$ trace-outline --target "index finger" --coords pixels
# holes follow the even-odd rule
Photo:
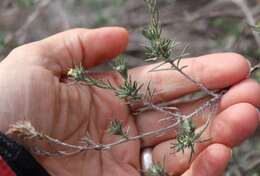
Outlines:
[[[181,62],[181,66],[188,66],[183,71],[192,78],[197,81],[201,83],[209,89],[222,89],[228,87],[241,81],[247,78],[249,73],[249,65],[246,59],[242,56],[238,54],[232,53],[222,53],[218,54],[214,54],[193,58],[183,59]],[[148,84],[149,80],[151,83],[151,87],[156,90],[154,98],[155,102],[169,101],[179,97],[199,90],[199,87],[186,78],[182,75],[176,71],[170,70],[166,71],[150,72],[149,71],[159,64],[153,64],[155,65],[144,66],[137,68],[132,69],[130,72],[133,79],[140,83],[144,83]]]

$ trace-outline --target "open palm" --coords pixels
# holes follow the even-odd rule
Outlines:
[[[114,27],[91,30],[79,29],[68,31],[43,40],[22,46],[14,50],[0,65],[0,87],[1,91],[0,112],[0,130],[5,132],[10,124],[23,120],[28,120],[39,130],[53,137],[71,144],[78,144],[81,138],[88,133],[95,142],[104,144],[116,141],[118,138],[107,133],[107,128],[111,120],[118,119],[123,122],[124,126],[130,127],[130,136],[136,135],[159,128],[166,124],[159,123],[162,114],[155,112],[146,112],[136,117],[132,116],[127,105],[114,96],[112,92],[92,87],[65,83],[62,78],[71,67],[83,64],[87,69],[113,58],[126,48],[128,40],[127,32],[123,29]],[[105,151],[90,151],[73,156],[60,158],[42,157],[36,156],[39,161],[52,175],[73,176],[81,176],[85,175],[96,176],[140,176],[140,150],[145,147],[152,147],[154,162],[163,161],[165,156],[166,169],[170,172],[185,176],[221,175],[225,168],[230,157],[230,148],[241,142],[256,129],[258,119],[257,106],[259,106],[260,89],[258,84],[251,80],[247,80],[249,68],[247,62],[240,55],[228,53],[211,55],[190,59],[185,59],[183,64],[188,65],[187,73],[201,82],[211,89],[217,89],[229,87],[235,84],[223,98],[220,104],[220,111],[217,116],[207,134],[211,134],[212,139],[210,143],[197,145],[197,153],[192,163],[188,163],[188,156],[180,154],[170,155],[170,143],[174,141],[175,133],[170,132],[158,137],[148,137],[141,141],[128,142]],[[158,92],[155,97],[155,102],[168,101],[196,91],[197,87],[175,72],[147,73],[153,66],[149,65],[130,70],[131,77],[141,83],[147,83],[150,79]],[[118,74],[111,72],[94,75],[100,79],[109,80],[116,85],[121,84],[121,79]],[[188,112],[195,108],[204,101],[203,99],[193,103],[183,103],[178,105],[184,112]]]

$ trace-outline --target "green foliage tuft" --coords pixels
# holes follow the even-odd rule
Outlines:
[[[120,73],[124,78],[124,80],[123,84],[118,87],[118,88],[114,86],[108,81],[106,81],[98,80],[88,75],[88,73],[86,69],[82,66],[76,67],[68,71],[67,75],[74,81],[84,83],[89,86],[93,86],[104,89],[112,90],[115,94],[115,95],[121,99],[126,101],[126,103],[132,103],[134,102],[142,99],[143,95],[141,92],[141,88],[143,87],[143,83],[142,85],[137,85],[139,84],[135,81],[131,81],[131,80],[128,76],[128,69],[126,61],[123,57],[120,57],[115,60],[114,65],[114,69]]]
[[[1,31],[0,33],[0,53],[4,51],[3,50],[5,49],[5,37],[3,33]]]
[[[135,81],[131,81],[131,79],[127,80],[124,81],[124,82],[115,93],[120,99],[124,99],[127,103],[130,103],[135,102],[142,99],[143,95],[142,93],[141,95],[141,91],[140,91],[143,86],[143,84],[141,85],[137,85],[139,84]]]
[[[68,76],[73,78],[74,80],[79,81],[84,81],[86,76],[86,72],[87,72],[85,68],[84,67],[80,65],[79,67],[75,67],[75,68],[69,70],[67,74]]]
[[[115,60],[113,66],[114,70],[118,71],[125,80],[129,79],[128,78],[128,65],[126,59],[122,56],[118,56]]]
[[[156,163],[158,164],[155,164],[148,170],[147,175],[150,176],[169,176],[165,170],[164,166],[160,163]]]
[[[162,35],[162,29],[159,20],[159,11],[157,3],[157,0],[144,0],[146,3],[148,7],[151,16],[151,20],[150,25],[147,29],[143,30],[143,35],[150,43],[149,45],[145,47],[145,54],[148,59],[148,61],[151,59],[157,60],[158,59],[169,60],[171,56],[173,47],[175,46],[175,42],[171,39],[165,38]]]
[[[195,133],[196,127],[192,119],[184,119],[186,120],[181,120],[181,128],[179,133],[176,138],[177,142],[176,143],[172,143],[172,145],[171,149],[173,149],[175,154],[175,152],[180,152],[184,153],[185,149],[189,149],[190,151],[190,157],[189,161],[193,160],[192,159],[192,157],[195,152],[195,144],[203,141],[200,141],[200,138],[208,126],[209,124],[209,120],[207,123],[200,132],[196,133],[196,131]]]
[[[125,132],[123,129],[123,125],[121,121],[120,123],[120,121],[116,119],[116,120],[111,121],[109,125],[108,132],[112,135],[120,136],[120,137],[128,139],[126,138],[128,138],[128,134],[127,133],[129,132]]]

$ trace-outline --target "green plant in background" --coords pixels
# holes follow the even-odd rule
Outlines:
[[[116,13],[124,1],[125,0],[81,0],[77,3],[81,3],[91,9],[95,9],[94,13],[96,14],[95,17],[96,17],[95,21],[91,24],[91,27],[95,28],[96,27],[106,26],[108,25],[115,24],[117,21]]]
[[[233,40],[237,40],[241,35],[242,32],[245,27],[245,24],[241,23],[241,21],[240,20],[224,18],[225,17],[220,17],[213,19],[211,22],[210,20],[210,25],[214,28],[218,30],[214,38],[216,40],[217,46],[221,48],[225,47],[226,44],[229,39],[233,38]]]
[[[35,4],[36,3],[35,0],[16,0],[18,4],[19,5],[24,8],[32,8]]]
[[[256,67],[255,65],[255,68],[252,73],[252,77],[257,81],[260,83],[260,69],[259,71],[260,66],[259,63]],[[259,32],[259,36],[260,34],[260,22],[257,22],[255,26],[249,26],[253,28],[254,28],[255,31]],[[258,52],[256,53],[258,54],[254,57],[259,59],[260,53],[260,47],[257,51],[253,50],[252,53]]]
[[[0,32],[0,56],[1,54],[5,48],[5,36],[3,32]]]
[[[227,43],[231,43],[235,44],[242,37],[243,31],[244,33],[247,29],[252,28],[256,31],[260,33],[260,22],[255,25],[250,25],[241,21],[240,19],[231,19],[222,17],[218,17],[211,21],[210,24],[213,28],[218,30],[214,38],[216,41],[218,47],[221,48],[226,48]],[[260,49],[256,47],[249,46],[247,47],[243,46],[242,48],[239,48],[243,55],[244,55],[250,58],[256,58],[256,63],[260,56]],[[260,73],[258,69],[251,74],[253,75],[251,76],[259,82],[260,82]],[[227,49],[231,49],[233,48],[229,48]]]
[[[248,140],[238,147],[234,148],[232,152],[232,159],[229,164],[228,168],[225,174],[225,176],[260,176],[260,164],[259,166],[260,158],[260,145],[259,140],[260,128],[258,127],[255,134]]]
[[[232,158],[227,169],[224,176],[260,176],[260,142],[259,144],[260,138],[259,139],[260,130],[259,125],[258,123],[258,128],[253,136],[252,136],[246,141],[239,146],[233,149],[232,156]],[[251,77],[257,81],[260,82],[260,69],[259,71],[260,65],[259,60],[260,54],[260,50],[259,45],[258,43],[258,47],[247,48],[245,49],[243,54],[252,58],[256,58],[255,60],[258,64],[254,66],[252,66],[250,73]],[[254,17],[251,13],[245,2],[246,1],[237,1],[242,3],[240,5],[243,12],[244,12],[248,23],[246,24],[244,28],[249,28],[253,29],[252,33],[256,42],[259,40],[257,36],[253,35],[255,31],[259,33],[260,35],[260,23],[258,22],[255,23]]]
[[[230,34],[228,35],[233,35],[237,36],[241,34],[241,27],[242,25],[240,20],[230,19],[222,17],[219,17],[215,19],[211,22],[213,26],[214,27],[215,27],[221,30],[221,32],[225,35]]]
[[[256,81],[257,80],[260,84],[260,70],[257,70],[255,74]]]
[[[121,6],[124,1],[125,0],[106,0],[108,1],[104,0],[80,0],[80,2],[88,6],[89,6],[94,9],[98,9],[102,10],[103,9],[109,5],[109,6],[118,7],[120,4]]]
[[[256,24],[256,25],[251,26],[253,25],[248,25],[253,28],[254,28],[254,30],[260,33],[260,22],[259,20]]]
[[[114,23],[114,20],[110,17],[108,17],[102,14],[103,13],[98,13],[97,16],[96,20],[92,26],[94,28],[104,26],[106,26],[112,23]]]

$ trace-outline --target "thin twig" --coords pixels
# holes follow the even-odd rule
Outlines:
[[[196,85],[203,91],[207,93],[207,94],[212,96],[213,97],[218,97],[218,94],[216,94],[212,91],[211,91],[204,86],[203,84],[196,80],[192,78],[181,69],[173,63],[171,63],[172,65],[176,70],[177,71],[181,74],[187,79]]]
[[[259,63],[250,69],[250,73],[252,73],[256,70],[260,68],[260,63]]]
[[[65,151],[49,152],[37,150],[32,150],[39,154],[50,156],[68,156],[73,155],[90,150],[106,150],[110,149],[115,146],[128,142],[138,140],[145,138],[149,136],[159,135],[177,127],[178,126],[180,122],[179,117],[176,122],[166,127],[160,129],[147,132],[136,136],[125,138],[123,138],[115,142],[108,144],[95,144],[95,143],[83,145],[78,145],[68,144],[64,142],[58,140],[46,135],[44,135],[41,133],[39,133],[39,137],[40,139],[44,139],[48,141],[57,145],[72,149],[73,151],[69,152]],[[217,94],[219,95],[211,99],[205,103],[199,108],[197,109],[193,112],[188,115],[184,116],[182,116],[184,120],[185,119],[190,119],[196,116],[201,113],[208,108],[217,104],[220,100],[222,96],[222,94]],[[175,115],[177,114],[173,114],[171,115]]]

